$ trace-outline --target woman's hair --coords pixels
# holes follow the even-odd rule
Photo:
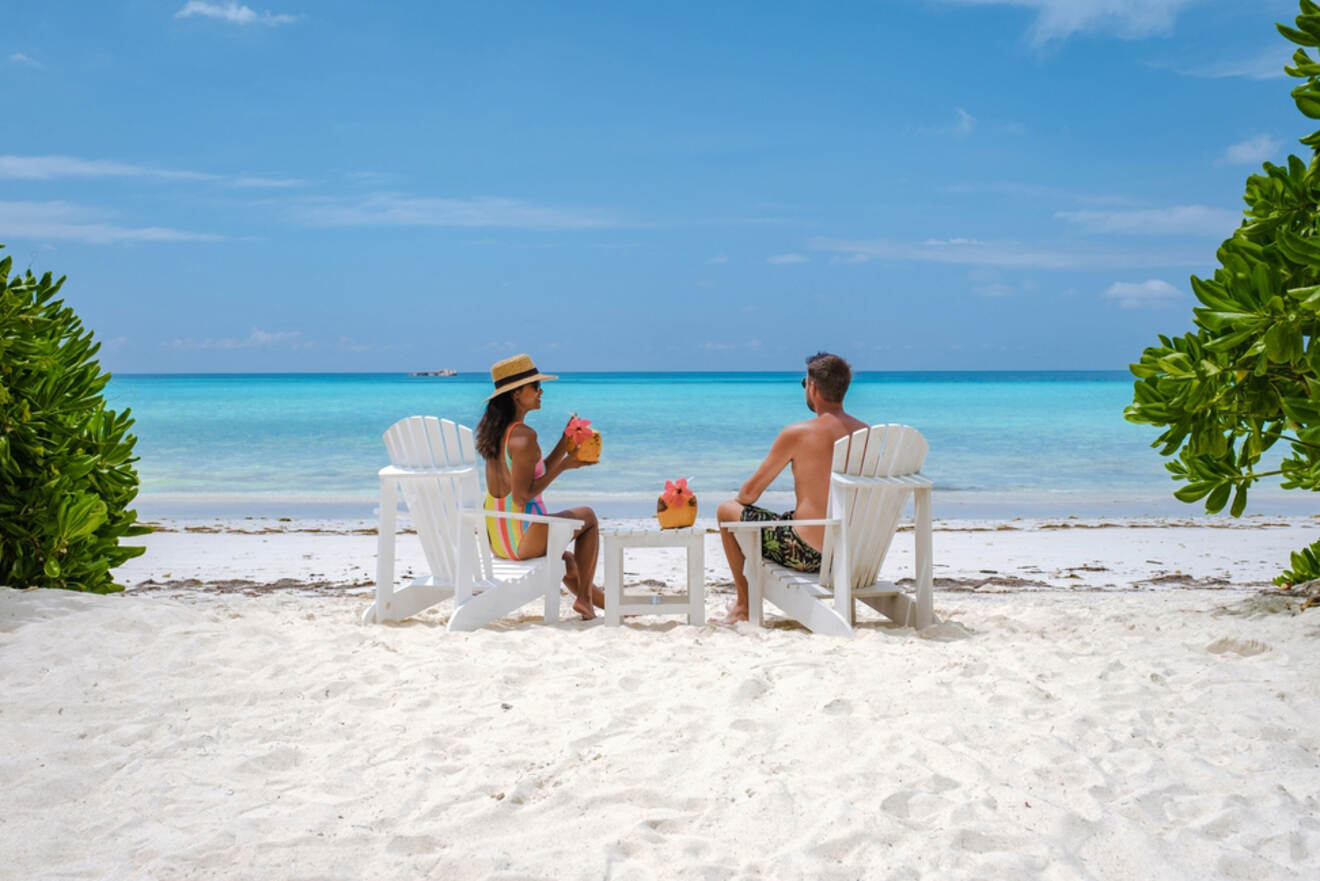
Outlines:
[[[489,400],[484,413],[477,427],[475,443],[478,452],[485,460],[494,460],[499,457],[501,444],[508,427],[514,420],[516,410],[512,392],[505,392]]]

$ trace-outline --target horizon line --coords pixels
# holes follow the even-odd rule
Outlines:
[[[179,376],[398,376],[422,380],[436,380],[481,377],[489,380],[489,371],[460,371],[450,376],[414,376],[410,371],[398,370],[364,371],[303,370],[299,371],[106,371],[113,376],[160,377]],[[854,376],[865,374],[1002,373],[1123,373],[1131,375],[1129,367],[1107,368],[940,368],[918,369],[860,369],[853,372]],[[627,369],[623,370],[561,370],[560,375],[663,375],[684,376],[713,374],[736,375],[796,375],[803,371],[799,369],[787,370],[652,370]]]

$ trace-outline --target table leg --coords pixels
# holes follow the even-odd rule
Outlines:
[[[604,542],[604,574],[605,622],[607,626],[617,626],[622,622],[620,613],[622,578],[622,550],[619,542],[606,535]]]
[[[705,622],[704,573],[704,535],[696,534],[687,542],[687,586],[689,607],[688,618],[689,625],[702,626]]]

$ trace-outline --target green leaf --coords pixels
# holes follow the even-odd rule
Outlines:
[[[1233,488],[1231,483],[1226,482],[1218,485],[1208,496],[1205,505],[1205,510],[1209,513],[1216,513],[1223,509],[1228,500]]]
[[[1312,47],[1320,46],[1320,41],[1313,37],[1303,32],[1282,24],[1276,24],[1276,27],[1282,35],[1291,41],[1300,45]]]
[[[1200,499],[1209,493],[1215,485],[1210,482],[1199,482],[1190,484],[1175,491],[1174,496],[1181,501],[1186,502],[1194,502]]]
[[[1232,504],[1230,511],[1230,515],[1235,518],[1241,517],[1245,510],[1247,501],[1248,489],[1247,484],[1244,482],[1238,485]]]
[[[1293,95],[1296,105],[1301,112],[1308,117],[1314,119],[1320,119],[1320,98],[1309,92],[1300,92]]]

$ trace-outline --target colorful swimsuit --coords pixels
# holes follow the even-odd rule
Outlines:
[[[486,521],[491,548],[498,557],[514,560],[520,559],[518,549],[522,538],[530,524],[522,520],[488,517]],[[512,493],[502,498],[495,498],[487,491],[483,509],[490,511],[511,512],[519,510]],[[538,495],[522,506],[521,513],[544,515],[546,511],[542,498]],[[507,470],[512,478],[512,459],[507,450],[508,438],[514,426],[521,423],[513,422],[506,433],[502,449]],[[545,464],[543,458],[537,462],[534,473],[534,479],[538,479],[545,475]]]

